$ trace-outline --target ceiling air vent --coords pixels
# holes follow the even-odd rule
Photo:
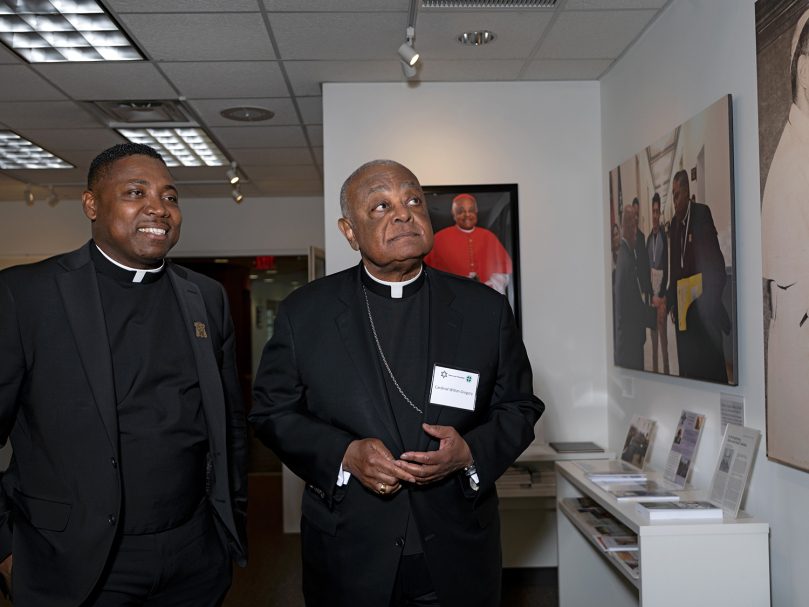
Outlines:
[[[556,7],[558,0],[422,0],[422,8],[457,9],[484,9],[489,8],[498,9],[517,8],[521,9],[528,8],[534,8],[551,9]]]
[[[91,104],[95,110],[103,115],[108,123],[120,125],[164,124],[162,123],[183,124],[195,123],[183,106],[181,102],[173,100],[153,100],[151,101],[96,101]]]

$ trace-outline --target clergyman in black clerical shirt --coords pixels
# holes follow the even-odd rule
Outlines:
[[[232,580],[232,562],[245,565],[246,465],[245,417],[236,370],[233,327],[224,290],[217,282],[165,260],[169,250],[179,241],[181,218],[177,189],[160,154],[141,144],[120,144],[101,153],[91,164],[81,206],[91,223],[92,240],[79,249],[38,263],[0,271],[0,441],[10,440],[14,457],[0,484],[0,574],[17,607],[105,607],[142,606],[213,607],[221,604]]]

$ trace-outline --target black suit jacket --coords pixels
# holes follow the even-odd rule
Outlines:
[[[675,311],[675,327],[677,315],[677,281],[698,273],[702,273],[702,295],[691,304],[686,315],[687,331],[676,330],[678,359],[680,376],[726,383],[727,375],[721,334],[729,332],[732,324],[722,300],[722,295],[726,282],[725,262],[718,241],[716,230],[709,207],[703,204],[691,202],[687,232],[680,221],[675,218],[671,221],[670,236],[670,278],[667,296],[667,306]]]
[[[544,407],[532,393],[532,373],[507,300],[487,286],[425,267],[430,295],[429,357],[423,362],[430,378],[435,364],[481,373],[474,412],[429,404],[429,386],[420,400],[426,423],[454,426],[470,446],[480,477],[480,491],[475,495],[461,471],[429,486],[402,490],[393,496],[381,496],[367,490],[356,478],[341,488],[336,487],[337,474],[348,444],[355,439],[380,438],[397,458],[403,449],[370,332],[361,287],[361,265],[311,283],[293,293],[279,308],[274,335],[265,348],[257,376],[250,419],[258,434],[307,485],[302,502],[302,543],[306,605],[377,606],[388,605],[402,549],[409,512],[415,517],[433,582],[443,607],[499,605],[501,559],[497,499],[494,482],[534,438],[533,427]],[[438,444],[423,433],[419,450],[435,450]]]
[[[118,429],[112,363],[95,270],[86,244],[82,249],[27,266],[16,266],[0,273],[0,441],[10,438],[14,456],[0,487],[0,559],[13,552],[13,589],[16,606],[78,606],[92,590],[110,555],[122,500],[118,448]],[[246,427],[234,356],[234,336],[227,302],[222,286],[210,279],[168,262],[167,271],[185,319],[195,358],[209,435],[211,467],[209,496],[221,533],[238,563],[245,560],[244,526],[246,509]],[[198,332],[193,323],[203,322],[206,330]]]
[[[643,348],[646,338],[646,328],[656,328],[656,313],[654,308],[646,304],[642,297],[638,273],[638,265],[634,251],[623,238],[619,250],[613,289],[614,303],[613,307],[615,332],[614,359],[615,364],[627,368],[643,370]]]

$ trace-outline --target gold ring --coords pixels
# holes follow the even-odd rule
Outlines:
[[[383,495],[386,494],[387,490],[386,484],[384,483],[380,483],[378,492]]]

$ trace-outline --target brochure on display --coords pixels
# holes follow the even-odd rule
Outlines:
[[[672,492],[668,487],[662,486],[658,483],[651,480],[636,482],[612,482],[594,481],[595,485],[613,495],[619,502],[630,501],[675,501],[680,499],[678,494]]]
[[[674,437],[672,445],[663,475],[664,479],[681,488],[685,486],[690,472],[693,466],[694,458],[705,421],[705,415],[683,410]]]
[[[649,452],[649,447],[652,441],[656,425],[656,421],[640,416],[635,415],[632,419],[629,426],[622,451],[620,459],[642,470],[645,465]]]
[[[637,511],[651,521],[666,520],[721,520],[723,516],[722,509],[707,501],[679,501],[675,502],[639,502],[636,506]]]
[[[751,473],[751,468],[761,436],[761,431],[733,424],[727,424],[719,453],[719,457],[712,481],[710,495],[710,501],[719,506],[730,516],[736,517]]]
[[[622,551],[618,552],[613,552],[609,555],[614,558],[624,570],[626,570],[633,579],[639,579],[639,563],[637,553],[633,551]]]
[[[607,552],[628,551],[637,551],[638,549],[637,536],[633,535],[625,536],[603,536],[597,536],[597,541],[603,550]]]
[[[576,462],[579,467],[584,471],[588,479],[597,483],[619,482],[621,483],[642,482],[647,480],[647,475],[641,470],[633,466],[622,460],[585,460]]]

